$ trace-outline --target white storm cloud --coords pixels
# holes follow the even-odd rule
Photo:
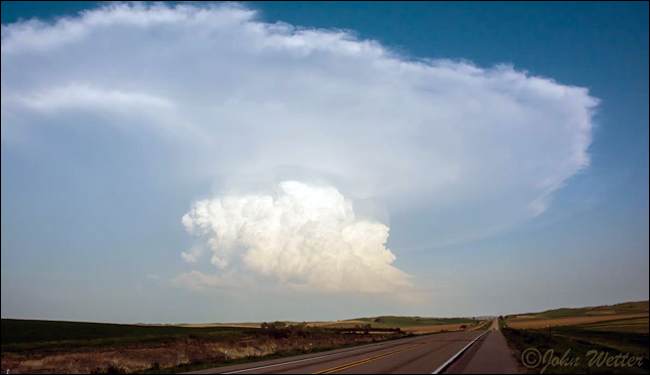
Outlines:
[[[120,129],[141,128],[152,133],[147,142],[159,140],[175,151],[183,170],[171,168],[168,173],[213,180],[219,193],[195,204],[182,222],[191,232],[202,231],[210,238],[211,262],[221,274],[242,263],[241,271],[294,284],[334,289],[346,283],[351,290],[368,291],[405,284],[405,275],[391,264],[396,256],[384,246],[389,229],[376,221],[356,219],[349,202],[372,200],[403,216],[424,209],[427,219],[419,222],[432,230],[417,240],[423,244],[475,238],[495,228],[506,228],[547,211],[552,193],[562,187],[573,174],[588,166],[594,111],[598,102],[585,88],[563,85],[548,78],[536,77],[506,64],[484,69],[464,61],[407,59],[375,41],[363,40],[344,30],[312,29],[259,21],[256,12],[236,4],[176,5],[112,4],[48,23],[35,20],[2,25],[2,143],[11,142],[13,133],[24,127],[34,132],[54,119],[73,121],[79,113],[100,118]],[[279,217],[307,220],[310,216],[282,203],[290,194],[284,181],[292,181],[316,195],[324,189],[341,201],[315,216],[331,239],[312,227],[299,229],[244,210],[240,205],[257,205]],[[213,277],[200,278],[195,271],[180,278],[218,285]],[[200,262],[198,249],[181,255],[187,262]],[[324,274],[335,276],[328,287]],[[366,285],[354,272],[373,282]],[[317,243],[331,240],[334,247]]]
[[[397,258],[386,246],[389,228],[381,223],[365,220],[358,220],[355,216],[352,202],[348,201],[335,188],[312,186],[294,181],[280,183],[273,195],[234,195],[195,203],[190,212],[182,217],[182,221],[189,232],[209,236],[208,242],[213,252],[211,262],[220,269],[225,269],[233,258],[241,258],[246,269],[261,275],[277,279],[283,284],[296,284],[327,291],[392,292],[395,288],[409,286],[407,275],[391,265]]]

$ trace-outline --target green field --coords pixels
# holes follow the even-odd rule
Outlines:
[[[112,347],[154,345],[163,344],[175,340],[191,338],[205,339],[220,338],[238,338],[244,336],[245,328],[222,327],[192,328],[173,326],[146,326],[73,322],[1,319],[1,352],[45,352],[75,350],[105,347]]]

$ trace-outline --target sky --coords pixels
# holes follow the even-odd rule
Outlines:
[[[189,323],[287,320],[300,321],[332,320],[381,315],[484,316],[649,299],[648,4],[620,2],[508,3],[281,2],[205,3],[2,2],[1,265],[1,317],[131,323]]]

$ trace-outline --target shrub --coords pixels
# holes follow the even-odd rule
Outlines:
[[[113,364],[109,365],[105,370],[101,370],[98,368],[94,370],[91,371],[91,374],[127,374],[126,369],[117,366]]]

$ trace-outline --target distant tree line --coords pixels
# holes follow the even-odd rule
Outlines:
[[[288,325],[284,322],[277,321],[271,323],[263,322],[260,327],[261,329],[259,333],[275,338],[301,337],[305,337],[322,334],[363,334],[367,335],[372,331],[378,333],[389,333],[402,334],[403,332],[398,328],[393,328],[373,329],[371,324],[359,325],[347,328],[340,328],[310,327],[305,323],[293,325]]]

